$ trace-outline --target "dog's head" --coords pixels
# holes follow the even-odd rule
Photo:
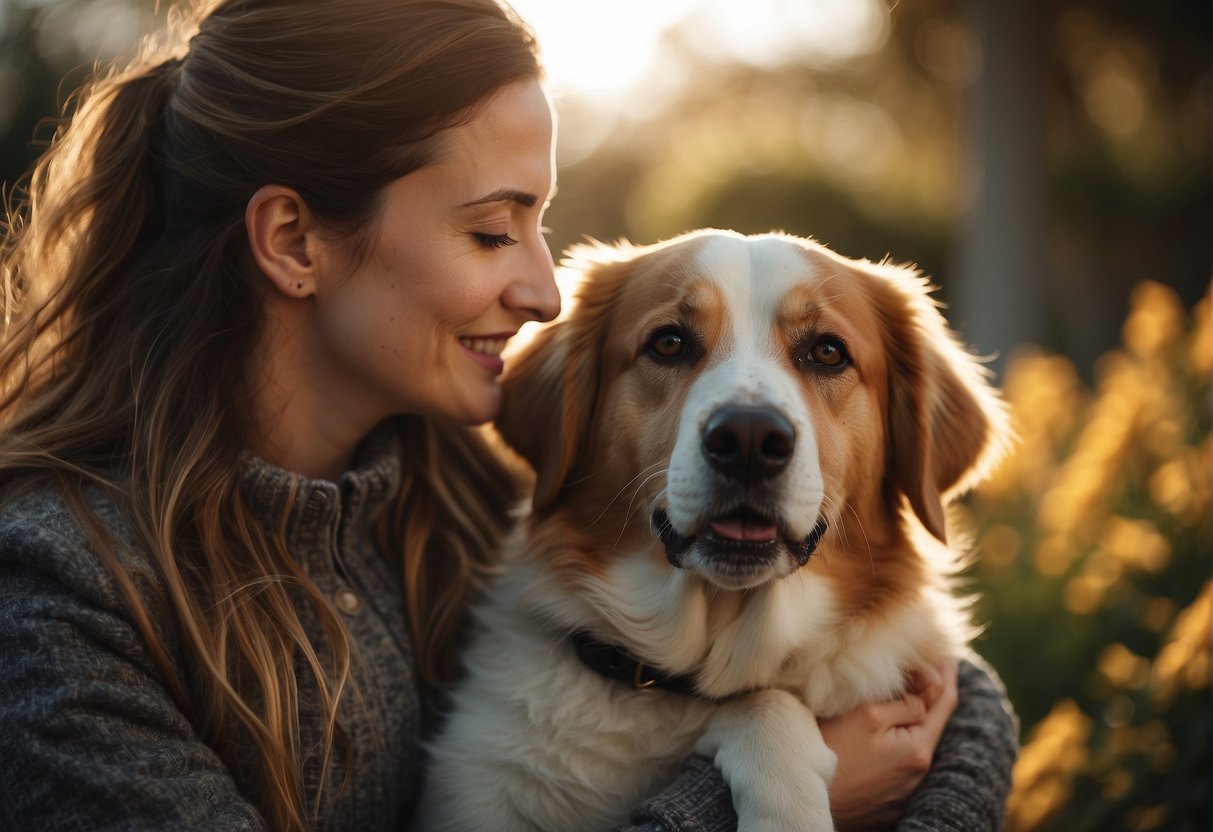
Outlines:
[[[843,259],[813,242],[784,235],[747,236],[706,230],[650,247],[581,247],[566,264],[584,276],[564,318],[548,326],[508,365],[499,432],[536,469],[535,513],[571,512],[583,533],[603,540],[602,558],[629,541],[660,538],[669,561],[723,588],[743,589],[788,575],[804,564],[820,541],[856,519],[867,542],[905,535],[906,506],[928,532],[943,540],[947,499],[973,482],[1002,447],[1005,417],[983,369],[948,329],[922,278],[911,269]]]

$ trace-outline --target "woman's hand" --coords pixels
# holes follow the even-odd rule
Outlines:
[[[896,823],[906,800],[928,771],[936,745],[957,703],[957,664],[948,661],[935,668],[916,671],[911,675],[910,687],[900,699],[885,703],[863,705],[841,716],[819,722],[823,737],[838,759],[837,769],[829,789],[831,810],[837,829],[849,832],[890,828]]]

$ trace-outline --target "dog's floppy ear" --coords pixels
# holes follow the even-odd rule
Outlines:
[[[503,440],[526,459],[537,474],[532,506],[539,511],[552,503],[585,452],[600,385],[602,347],[613,298],[627,266],[621,249],[585,246],[574,251],[583,258],[566,260],[566,278],[578,271],[583,272],[576,294],[560,319],[544,327],[518,354],[508,358],[503,381],[503,404],[495,425]],[[590,262],[594,254],[610,261]]]
[[[989,370],[957,340],[930,296],[928,283],[912,269],[887,265],[866,267],[877,277],[873,294],[884,328],[888,361],[888,450],[887,473],[894,490],[904,494],[923,527],[941,541],[946,540],[945,501],[951,496],[975,483],[1003,453],[1008,443],[1007,411],[989,382]]]
[[[596,392],[597,368],[587,351],[574,348],[575,339],[570,320],[563,318],[540,331],[521,353],[507,361],[507,371],[503,379],[503,404],[495,425],[505,442],[526,459],[537,474],[532,504],[538,510],[551,503],[562,486],[575,460],[580,457]]]

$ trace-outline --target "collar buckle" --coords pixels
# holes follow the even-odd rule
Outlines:
[[[657,684],[659,677],[655,675],[647,678],[645,678],[646,665],[640,662],[636,662],[632,680],[632,688],[635,690],[646,690],[652,688]]]

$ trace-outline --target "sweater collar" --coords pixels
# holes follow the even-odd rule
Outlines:
[[[240,476],[241,493],[247,505],[267,528],[281,527],[289,541],[301,534],[307,537],[336,523],[365,525],[373,521],[399,491],[403,474],[403,446],[401,421],[393,419],[383,423],[370,433],[357,450],[353,464],[336,482],[325,479],[311,479],[276,466],[255,455],[247,454],[242,461]]]

